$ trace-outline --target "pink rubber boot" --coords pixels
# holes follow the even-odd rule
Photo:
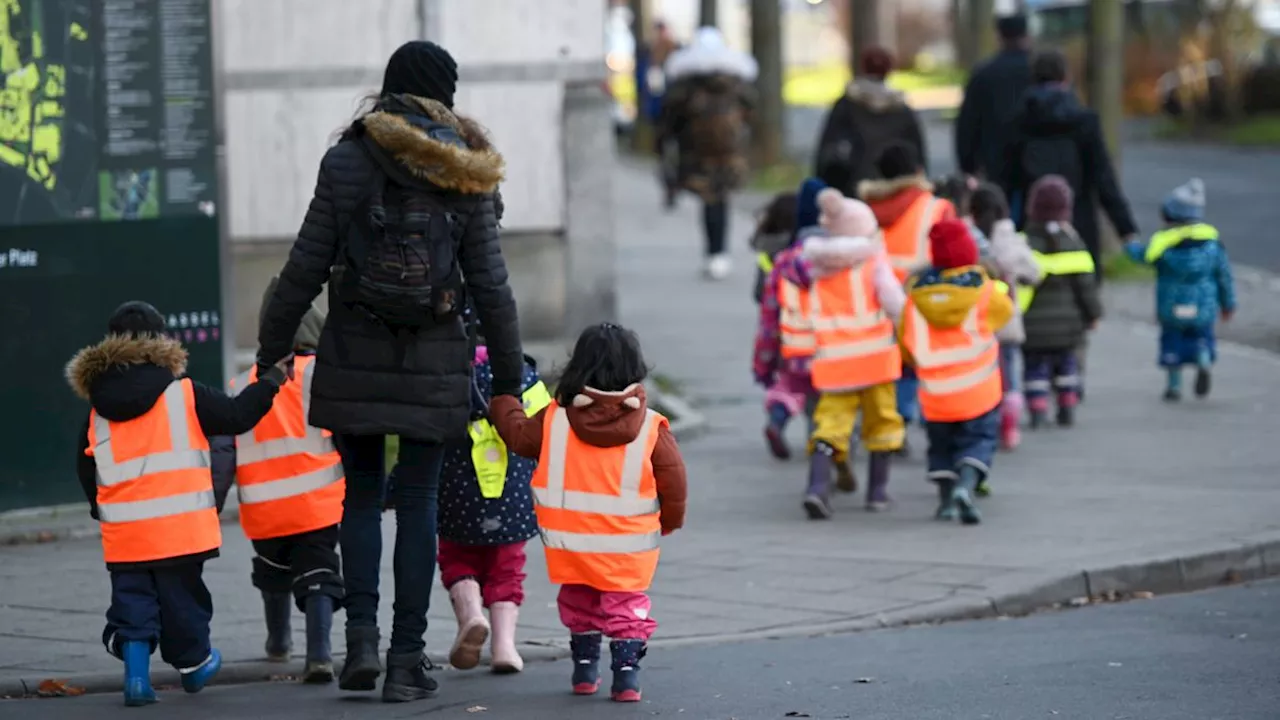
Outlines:
[[[1011,392],[1005,395],[1001,405],[1000,430],[1000,440],[1002,449],[1006,451],[1013,451],[1020,443],[1020,424],[1023,407],[1023,397],[1021,393]]]

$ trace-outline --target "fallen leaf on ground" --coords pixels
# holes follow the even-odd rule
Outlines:
[[[82,688],[69,685],[65,680],[47,679],[40,682],[37,688],[37,694],[43,697],[73,697],[83,695],[86,691]]]
[[[466,712],[471,713],[477,713],[486,711],[488,707],[478,705],[466,708]]]
[[[855,683],[862,684],[868,684],[874,682],[874,678],[868,677],[860,677],[855,680]]]

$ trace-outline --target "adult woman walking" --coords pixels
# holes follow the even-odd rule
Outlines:
[[[333,432],[346,469],[347,487],[340,539],[346,588],[347,656],[339,678],[342,690],[374,690],[380,673],[377,618],[386,436],[400,436],[399,472],[393,492],[396,515],[394,619],[382,698],[390,703],[433,697],[438,684],[428,675],[423,639],[436,559],[436,500],[445,439],[463,434],[469,418],[472,345],[460,316],[468,299],[474,306],[488,343],[494,394],[520,395],[523,367],[516,308],[498,241],[503,163],[479,125],[452,112],[458,68],[448,52],[433,43],[415,40],[398,48],[388,62],[380,95],[370,111],[355,120],[322,159],[315,194],[260,327],[258,364],[268,366],[286,356],[295,330],[314,297],[329,281],[330,311],[320,339],[309,396],[311,424]]]

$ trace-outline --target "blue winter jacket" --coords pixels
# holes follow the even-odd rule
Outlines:
[[[1235,312],[1236,300],[1233,277],[1227,253],[1221,242],[1215,239],[1187,239],[1162,251],[1152,247],[1153,243],[1130,243],[1125,250],[1135,262],[1153,265],[1157,273],[1156,292],[1156,312],[1159,323],[1164,327],[1183,328],[1208,327],[1214,325],[1221,311]]]

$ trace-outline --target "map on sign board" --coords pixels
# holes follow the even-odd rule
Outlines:
[[[0,226],[44,224],[78,220],[123,221],[197,214],[212,216],[216,208],[216,163],[209,17],[205,0],[0,0],[0,185]]]

